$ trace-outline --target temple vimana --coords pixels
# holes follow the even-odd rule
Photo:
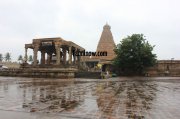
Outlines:
[[[31,44],[25,44],[25,58],[24,62],[21,66],[21,68],[15,71],[11,72],[7,72],[2,75],[20,76],[31,77],[42,77],[65,78],[71,78],[75,77],[75,73],[83,71],[90,72],[98,72],[99,74],[103,72],[117,72],[112,65],[112,62],[116,55],[114,52],[114,48],[116,47],[111,30],[111,29],[110,25],[106,24],[105,24],[97,46],[96,52],[100,52],[104,51],[107,52],[107,56],[78,56],[73,53],[74,52],[81,52],[86,50],[82,47],[75,43],[71,41],[64,40],[64,39],[60,37],[52,38],[45,38],[33,39]],[[156,65],[156,66],[150,68],[145,72],[147,72],[147,76],[180,76],[180,60],[176,60],[172,59],[170,60],[159,60]],[[27,62],[28,52],[29,50],[33,50],[33,61],[31,64]]]
[[[102,33],[99,41],[97,47],[96,52],[106,51],[107,52],[107,56],[97,56],[87,57],[83,57],[82,60],[85,65],[86,69],[90,71],[97,71],[98,69],[97,65],[100,64],[103,72],[110,71],[112,71],[112,61],[115,57],[116,56],[114,52],[114,48],[116,47],[113,37],[112,33],[111,32],[111,27],[107,24],[105,25],[104,25]]]

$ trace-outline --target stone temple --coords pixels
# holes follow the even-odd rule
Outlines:
[[[106,52],[106,55],[92,56],[85,56],[77,55],[76,52],[85,52],[84,48],[71,41],[69,41],[65,40],[60,37],[48,38],[43,38],[33,39],[32,42],[33,43],[25,44],[25,53],[24,62],[19,69],[16,70],[11,72],[6,72],[2,74],[5,75],[28,77],[39,77],[60,78],[71,78],[75,77],[77,72],[81,70],[96,71],[98,73],[102,71],[110,71],[113,58],[115,57],[115,55],[114,51],[115,45],[111,31],[111,27],[107,24],[103,26],[103,31],[100,38],[99,42],[97,46],[96,53],[99,52]],[[28,51],[29,49],[33,50],[33,62],[31,63],[28,62]],[[98,65],[101,65],[101,68],[98,68]]]
[[[98,43],[96,52],[107,51],[107,56],[99,56],[95,58],[98,59],[102,61],[111,61],[114,57],[115,59],[115,54],[113,50],[114,50],[115,46],[115,42],[114,42],[112,34],[110,29],[112,28],[107,24],[103,27],[103,31],[100,38],[99,43]]]
[[[84,51],[85,49],[71,41],[67,41],[59,37],[55,37],[57,38],[45,38],[33,39],[31,44],[25,44],[25,60],[21,67],[21,69],[23,69],[19,75],[17,73],[17,71],[15,75],[20,76],[35,77],[43,77],[62,78],[73,78],[75,75],[75,73],[78,69],[81,63],[81,56],[77,56],[72,52],[79,51]],[[27,61],[28,53],[28,49],[32,49],[33,51],[33,60],[32,64],[28,64]],[[38,58],[38,52],[40,52],[40,58]]]
[[[59,37],[55,38],[47,38],[33,39],[33,42],[30,44],[25,44],[25,62],[27,62],[27,53],[28,49],[32,49],[33,51],[33,63],[32,65],[28,65],[26,66],[33,67],[53,67],[74,66],[78,66],[79,63],[80,65],[80,60],[81,60],[80,56],[75,56],[77,55],[73,54],[73,51],[84,51],[85,49],[78,45],[73,42],[69,41],[67,41]],[[38,54],[38,50],[41,54],[41,60],[39,61],[37,60]],[[47,58],[44,56],[47,55]]]
[[[104,25],[102,33],[99,41],[97,46],[96,53],[99,52],[107,52],[107,56],[98,56],[86,57],[83,59],[85,63],[89,70],[95,71],[96,70],[96,66],[99,64],[103,65],[102,66],[102,71],[110,71],[111,69],[112,60],[115,58],[114,48],[116,47],[113,37],[111,30],[110,24],[109,26],[106,22],[106,25]]]

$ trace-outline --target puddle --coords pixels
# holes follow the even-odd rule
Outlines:
[[[30,78],[26,79],[11,78],[10,81],[0,80],[0,112],[5,111],[11,111],[8,113],[12,113],[16,115],[16,113],[21,112],[21,114],[32,114],[27,117],[32,118],[39,118],[39,113],[43,117],[47,117],[44,115],[51,115],[51,118],[58,118],[57,115],[63,116],[67,118],[95,118],[99,119],[104,118],[113,118],[117,119],[121,118],[134,119],[142,119],[154,117],[155,118],[175,118],[180,116],[180,83],[153,81],[134,81],[105,81],[101,82],[97,81],[90,82],[90,81],[82,83],[77,81],[69,80],[70,81],[65,81],[49,79],[50,80],[37,79],[35,80]],[[160,115],[157,110],[161,111]],[[176,110],[173,112],[169,110]]]

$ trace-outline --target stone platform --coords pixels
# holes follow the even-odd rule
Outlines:
[[[5,70],[0,71],[0,76],[5,76],[20,77],[29,77],[44,78],[74,78],[75,76],[75,72],[77,72],[77,68],[19,68],[15,69],[11,69]]]

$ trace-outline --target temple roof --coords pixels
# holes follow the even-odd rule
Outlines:
[[[84,48],[71,41],[69,41],[65,40],[60,37],[54,37],[52,38],[40,38],[36,39],[38,38],[34,39],[33,40],[31,44],[25,44],[26,49],[27,48],[29,48],[33,49],[34,48],[34,44],[39,44],[40,46],[42,42],[54,42],[52,43],[57,42],[61,45],[65,45],[80,49],[81,51],[86,49],[84,49]]]

